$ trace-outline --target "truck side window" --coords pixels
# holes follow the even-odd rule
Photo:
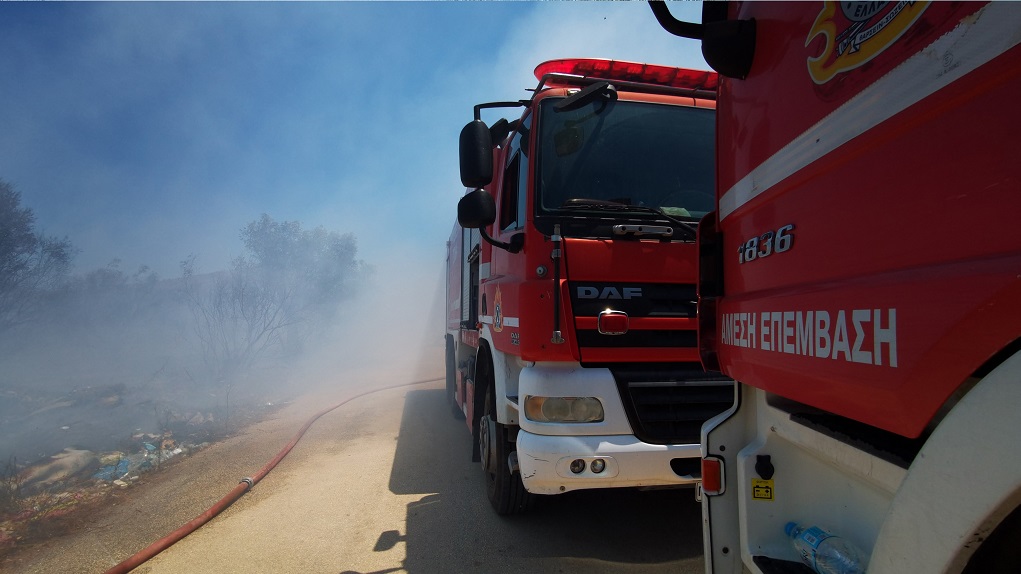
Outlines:
[[[522,147],[519,156],[518,166],[519,168],[517,181],[518,185],[517,200],[518,204],[517,209],[517,228],[523,228],[525,224],[526,202],[528,195],[528,178],[529,166],[527,146],[527,141],[526,146]],[[516,136],[516,141],[520,142],[520,137],[528,138],[528,132],[524,131]],[[526,131],[530,123],[526,120],[524,128]]]
[[[510,152],[512,156],[505,169],[502,190],[500,214],[500,229],[504,231],[520,229],[524,226],[524,218],[527,188],[527,172],[528,168],[527,157],[520,145],[522,134],[517,132],[511,141],[510,146]]]
[[[519,189],[518,181],[519,167],[521,160],[521,152],[516,152],[506,168],[503,181],[500,215],[500,228],[504,231],[515,229],[519,227],[518,203]]]

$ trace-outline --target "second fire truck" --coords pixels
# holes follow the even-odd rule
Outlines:
[[[462,131],[460,144],[461,178],[468,191],[458,205],[458,220],[448,244],[447,389],[455,413],[464,416],[473,435],[474,454],[485,472],[488,497],[498,514],[516,513],[528,508],[534,494],[557,494],[579,489],[692,485],[699,481],[699,428],[731,403],[732,381],[701,369],[696,344],[696,276],[695,225],[713,206],[714,172],[713,167],[716,73],[614,61],[584,59],[547,61],[534,70],[540,83],[529,100],[477,105],[474,120]],[[519,119],[485,124],[480,111],[498,107],[524,108]]]

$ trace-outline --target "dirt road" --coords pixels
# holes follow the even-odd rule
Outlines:
[[[376,393],[353,401],[319,419],[286,459],[248,494],[201,529],[134,571],[156,573],[203,572],[295,572],[312,573],[585,572],[702,572],[700,511],[690,490],[641,492],[633,491],[582,492],[543,498],[529,515],[506,518],[496,516],[485,501],[483,477],[478,463],[470,463],[470,437],[463,424],[451,416],[440,381]],[[254,474],[284,446],[309,416],[362,390],[309,394],[238,436],[204,450],[130,489],[111,505],[76,524],[74,533],[20,553],[2,566],[5,572],[102,572],[204,511],[237,484],[240,478]]]

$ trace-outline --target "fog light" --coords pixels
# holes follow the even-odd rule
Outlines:
[[[596,459],[591,463],[590,468],[592,472],[597,474],[602,472],[605,470],[606,462],[602,459]]]
[[[570,463],[570,467],[571,472],[575,474],[579,474],[584,471],[585,467],[585,462],[581,459],[575,459]]]

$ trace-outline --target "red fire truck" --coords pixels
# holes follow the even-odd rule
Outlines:
[[[700,470],[699,430],[704,422],[730,405],[733,381],[702,370],[697,350],[695,226],[712,207],[715,73],[605,60],[552,60],[535,68],[538,85],[528,100],[479,104],[460,138],[461,179],[468,191],[458,204],[458,221],[449,240],[446,353],[448,398],[474,435],[474,457],[482,463],[490,501],[499,514],[525,511],[535,494],[557,494],[580,489],[694,485]],[[518,119],[485,124],[480,111],[500,107],[525,108]]]
[[[703,55],[720,76],[717,121],[717,204],[700,225],[700,344],[704,364],[738,380],[734,405],[702,428],[705,554],[708,573],[795,572],[802,568],[783,528],[788,521],[820,525],[860,547],[869,573],[1021,572],[1021,233],[1021,5],[1004,2],[825,2],[706,2],[701,24],[676,22],[663,2],[651,3],[660,22],[672,33],[702,39]]]

